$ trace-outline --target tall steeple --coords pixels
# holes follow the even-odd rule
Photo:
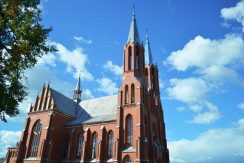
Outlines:
[[[150,44],[149,40],[148,33],[146,33],[146,37],[145,50],[145,64],[151,65],[153,61],[151,51]]]
[[[131,23],[129,32],[128,39],[127,43],[131,42],[133,43],[140,42],[139,37],[138,29],[137,26],[135,16],[135,11],[133,10],[132,20]]]
[[[79,104],[81,101],[81,95],[82,91],[80,85],[80,74],[79,76],[76,88],[75,88],[73,96],[73,100],[77,102]]]

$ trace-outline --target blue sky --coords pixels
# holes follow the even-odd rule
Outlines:
[[[121,68],[123,60],[123,48],[127,39],[132,13],[132,5],[135,4],[136,17],[140,38],[144,42],[147,28],[149,34],[154,63],[158,65],[159,69],[161,100],[164,106],[166,129],[169,149],[172,163],[180,163],[189,162],[196,163],[201,162],[208,163],[238,163],[244,162],[244,44],[244,1],[236,0],[155,0],[151,1],[141,0],[126,1],[102,0],[76,0],[70,1],[44,0],[41,6],[43,10],[43,24],[47,27],[52,26],[53,30],[50,35],[50,43],[56,45],[59,51],[43,57],[34,68],[25,72],[28,81],[24,81],[29,89],[29,94],[25,101],[20,105],[21,114],[17,117],[8,119],[8,123],[0,123],[0,156],[4,156],[6,152],[5,148],[16,143],[23,128],[29,107],[44,84],[50,81],[52,87],[70,97],[75,86],[80,71],[82,76],[83,99],[105,96],[116,93],[121,82]]]

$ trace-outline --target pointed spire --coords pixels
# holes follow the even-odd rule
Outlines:
[[[82,91],[80,85],[80,74],[78,80],[77,85],[74,91],[73,100],[74,100],[79,104],[81,101],[81,95]]]
[[[135,15],[135,8],[133,4],[133,12],[132,19],[129,32],[127,43],[131,42],[133,43],[140,42],[139,37],[138,29],[137,27]]]
[[[153,61],[151,52],[150,43],[149,41],[148,32],[146,32],[146,36],[145,51],[145,64],[151,65]]]

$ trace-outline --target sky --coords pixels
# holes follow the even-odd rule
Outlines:
[[[163,105],[166,126],[166,130],[171,163],[244,163],[244,157],[244,36],[244,0],[134,0],[115,1],[111,0],[74,0],[70,1],[50,0],[43,0],[40,6],[43,10],[42,21],[45,27],[52,27],[54,31],[50,33],[49,42],[57,47],[58,52],[47,55],[40,59],[35,67],[24,72],[28,80],[23,81],[27,86],[29,94],[24,101],[19,105],[20,115],[13,118],[7,117],[8,123],[0,122],[0,157],[4,157],[9,146],[14,146],[20,137],[29,108],[30,104],[34,102],[37,94],[41,91],[44,84],[50,82],[51,87],[71,98],[80,72],[81,74],[82,100],[116,94],[121,83],[123,55],[123,48],[127,40],[132,14],[132,6],[135,5],[135,13],[141,41],[145,42],[146,28],[149,35],[154,63],[158,65],[159,71],[161,101]]]

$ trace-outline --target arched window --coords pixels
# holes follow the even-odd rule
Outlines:
[[[30,151],[29,152],[29,157],[37,157],[38,150],[39,144],[41,133],[42,125],[40,120],[38,120],[35,124],[32,131]]]
[[[128,85],[126,85],[125,88],[125,104],[128,104],[129,102],[128,88]]]
[[[139,49],[137,45],[136,50],[136,69],[138,72],[139,68]]]
[[[148,89],[148,82],[149,84],[148,77],[148,69],[147,68],[145,69],[146,73],[146,85]]]
[[[132,51],[130,46],[128,50],[129,54],[128,56],[129,56],[128,70],[131,70],[132,68]]]
[[[125,160],[124,158],[124,163],[132,163],[132,161],[130,157],[128,156],[126,156]]]
[[[108,157],[109,159],[113,157],[113,144],[114,136],[112,131],[111,130],[108,134]]]
[[[83,141],[83,137],[82,133],[81,133],[78,138],[77,145],[77,157],[79,160],[82,156],[82,152],[83,148],[82,149]]]
[[[131,103],[135,103],[135,91],[134,84],[132,84],[131,87]]]
[[[92,159],[95,159],[96,157],[97,141],[97,133],[95,132],[92,137]]]
[[[63,155],[63,159],[67,159],[68,157],[70,142],[70,140],[68,135],[66,135],[64,141],[64,146]]]
[[[132,144],[132,135],[133,137],[132,133],[133,135],[132,130],[132,117],[130,114],[128,117],[127,115],[126,122],[126,142],[127,146],[131,146]]]

